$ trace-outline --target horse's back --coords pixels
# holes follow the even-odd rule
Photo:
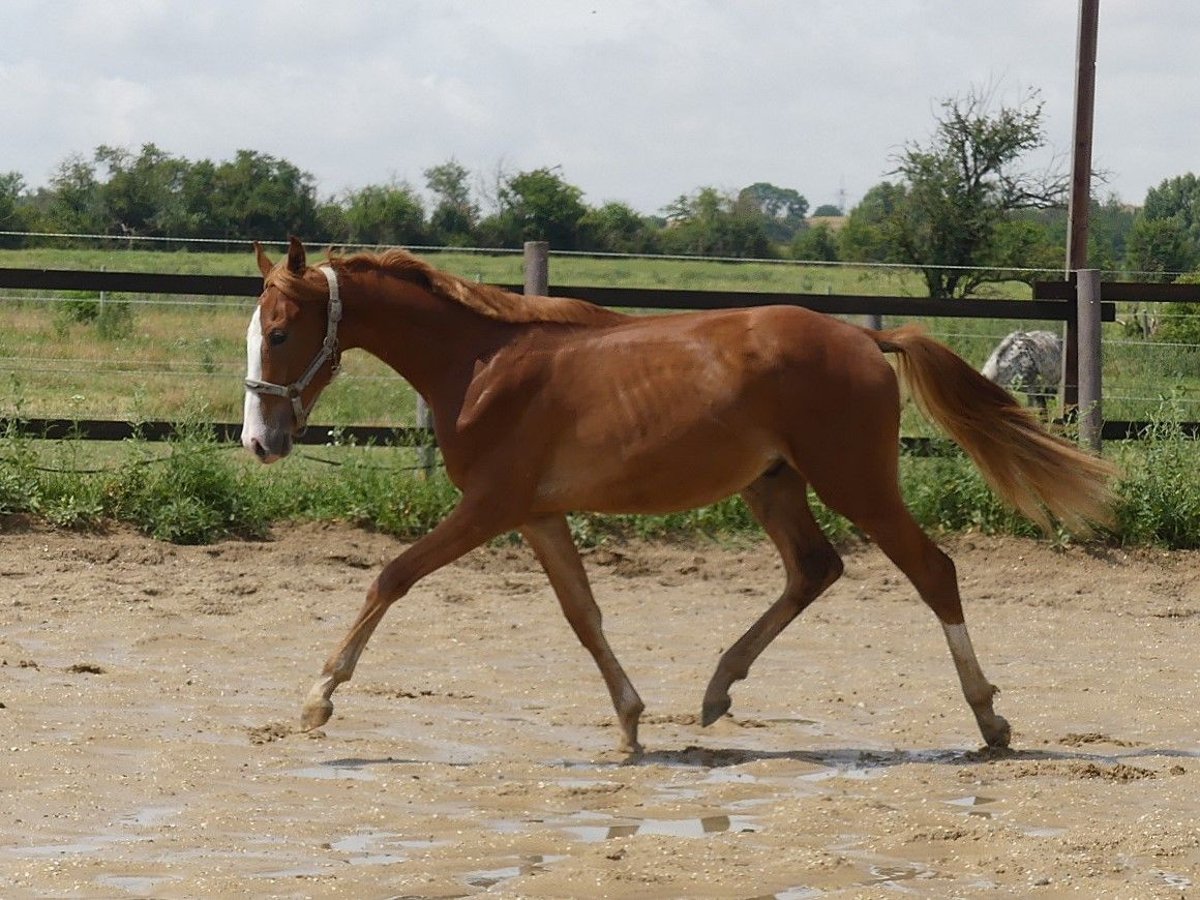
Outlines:
[[[567,334],[523,355],[527,363],[539,365],[538,388],[524,414],[545,438],[546,465],[538,491],[546,505],[633,512],[677,510],[706,503],[740,490],[779,460],[793,462],[822,455],[821,445],[862,436],[864,419],[881,427],[865,429],[886,435],[898,428],[898,391],[893,371],[873,341],[861,329],[801,308],[765,307],[756,309],[651,317],[609,328]]]

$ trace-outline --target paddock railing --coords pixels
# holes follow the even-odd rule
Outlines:
[[[948,300],[900,296],[651,289],[554,285],[549,278],[548,247],[541,241],[525,245],[526,285],[501,284],[505,289],[579,298],[607,307],[671,311],[791,305],[842,316],[909,318],[999,319],[1066,324],[1068,335],[1082,335],[1075,355],[1077,372],[1068,372],[1065,381],[1081,384],[1080,423],[1086,441],[1090,428],[1096,432],[1094,440],[1138,438],[1148,430],[1149,421],[1102,421],[1100,398],[1100,323],[1116,321],[1116,301],[1157,302],[1200,302],[1200,285],[1177,285],[1100,282],[1093,272],[1066,281],[1036,283],[1031,301],[975,298]],[[145,294],[171,296],[254,298],[262,291],[260,277],[238,276],[14,268],[0,268],[0,289]],[[70,436],[94,440],[123,440],[137,435],[146,440],[163,440],[175,435],[175,424],[165,421],[128,421],[97,419],[12,417],[0,419],[0,430],[14,424],[29,433],[53,438]],[[301,440],[307,444],[325,444],[337,440],[408,446],[427,446],[431,440],[427,418],[416,427],[312,426]],[[219,440],[238,440],[241,424],[216,422],[212,426]],[[1180,430],[1187,435],[1200,434],[1200,423],[1184,422]]]

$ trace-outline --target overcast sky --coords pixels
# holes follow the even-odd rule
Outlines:
[[[796,189],[815,206],[845,198],[851,206],[892,168],[892,158],[906,142],[928,140],[939,100],[993,84],[998,100],[1012,103],[1031,88],[1041,90],[1047,136],[1064,167],[1070,158],[1078,0],[691,0],[392,0],[263,0],[3,0],[4,39],[0,47],[0,172],[17,170],[30,186],[43,185],[66,156],[109,144],[137,150],[146,141],[189,159],[229,160],[237,149],[251,149],[287,159],[315,177],[322,197],[395,178],[424,188],[423,170],[454,157],[480,178],[552,165],[594,205],[617,199],[649,214],[704,185],[732,191],[761,180]],[[1194,59],[1200,44],[1200,3],[1195,0],[1101,0],[1094,165],[1109,172],[1107,191],[1136,204],[1162,179],[1200,169],[1200,86]]]

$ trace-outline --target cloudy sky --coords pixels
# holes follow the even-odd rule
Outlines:
[[[0,49],[0,172],[18,170],[30,186],[43,185],[64,158],[108,143],[136,150],[146,141],[189,159],[229,159],[240,147],[283,157],[315,176],[322,196],[398,178],[423,187],[422,170],[453,157],[486,182],[496,174],[553,165],[594,204],[619,199],[648,214],[703,185],[733,190],[760,180],[797,189],[815,205],[857,200],[885,176],[901,146],[930,136],[938,100],[991,84],[999,101],[1012,103],[1031,89],[1040,90],[1051,150],[1069,162],[1078,0],[664,0],[324,0],[180,0],[3,0],[5,38]],[[1101,0],[1094,164],[1110,174],[1105,190],[1137,204],[1162,179],[1200,169],[1200,79],[1194,61],[1200,42],[1200,4],[1193,0]]]

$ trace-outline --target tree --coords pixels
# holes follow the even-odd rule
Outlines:
[[[170,156],[152,143],[146,143],[136,157],[126,149],[102,145],[95,150],[94,160],[107,169],[107,178],[99,185],[99,198],[106,222],[104,229],[107,233],[187,236],[192,225],[184,206],[183,185],[189,164],[186,160]]]
[[[738,207],[747,212],[752,211],[763,217],[765,231],[771,240],[781,243],[787,243],[801,230],[806,227],[806,217],[809,205],[807,200],[794,189],[778,187],[767,182],[759,182],[742,189],[737,198]]]
[[[896,262],[901,257],[898,248],[900,224],[907,206],[907,190],[904,186],[888,182],[882,182],[868,190],[859,204],[852,209],[845,223],[838,233],[839,257],[844,260],[859,262]]]
[[[1035,91],[1027,95],[1015,106],[1002,106],[993,112],[990,92],[973,89],[965,97],[943,100],[933,136],[927,146],[911,143],[899,154],[893,174],[900,177],[905,192],[882,224],[896,260],[920,267],[931,297],[964,296],[985,282],[1011,279],[1011,272],[999,271],[1022,263],[1011,256],[1013,241],[1000,241],[1002,227],[1017,211],[1063,205],[1068,182],[1064,174],[1053,170],[1040,173],[1027,172],[1019,166],[1024,156],[1046,144],[1042,123],[1043,103]]]
[[[436,200],[429,224],[433,239],[438,242],[449,244],[467,244],[479,221],[479,206],[473,202],[468,184],[469,173],[467,169],[452,158],[443,164],[426,169],[423,173],[428,188]]]
[[[1133,271],[1153,274],[1166,278],[1168,274],[1188,271],[1200,263],[1200,180],[1192,172],[1163,181],[1148,191],[1145,204],[1129,235],[1126,264]]]
[[[32,223],[34,210],[28,199],[24,180],[20,173],[13,171],[0,174],[0,231],[29,231]],[[15,247],[22,245],[23,238],[4,234],[0,239],[0,246]]]
[[[644,253],[653,252],[657,245],[655,233],[650,222],[625,203],[609,202],[596,209],[588,210],[580,221],[580,249],[625,253]]]
[[[210,211],[209,228],[216,236],[242,238],[285,234],[312,235],[317,229],[315,184],[311,174],[302,171],[288,161],[251,150],[237,150],[234,160],[221,163],[205,174],[211,175]]]
[[[72,154],[60,164],[50,179],[50,201],[46,212],[49,228],[62,233],[93,234],[103,230],[103,220],[99,195],[99,184],[94,165],[78,154]]]
[[[512,246],[528,240],[546,240],[556,249],[577,249],[580,222],[588,210],[582,201],[583,191],[567,182],[552,168],[540,168],[510,176],[502,176],[497,191],[498,214],[487,224],[491,239],[497,243]]]
[[[764,218],[759,211],[739,204],[736,198],[723,193],[712,187],[703,187],[691,195],[682,195],[664,210],[668,223],[661,236],[663,251],[670,253],[710,256],[751,257],[764,258],[771,255],[772,249],[766,230]]]
[[[841,207],[833,204],[821,204],[812,214],[813,217],[840,217],[845,214]]]
[[[838,242],[836,236],[827,224],[823,223],[800,231],[793,239],[789,249],[791,258],[798,260],[831,262],[838,260]]]
[[[1200,242],[1200,180],[1193,172],[1165,180],[1156,187],[1148,191],[1142,213],[1147,219],[1154,220],[1177,218],[1182,222],[1188,231],[1191,240]]]
[[[1175,274],[1190,271],[1197,263],[1196,247],[1190,238],[1188,226],[1180,215],[1167,218],[1152,218],[1142,215],[1135,221],[1127,243],[1126,262],[1128,269],[1138,277],[1154,280],[1171,281]]]
[[[372,185],[350,194],[346,205],[345,216],[349,243],[390,245],[422,243],[425,236],[424,210],[419,198],[409,184],[393,183],[388,185]]]

